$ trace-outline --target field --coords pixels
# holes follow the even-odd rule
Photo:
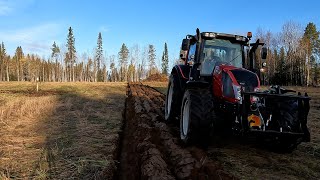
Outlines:
[[[0,179],[95,179],[100,179],[104,178],[111,179],[117,163],[119,136],[122,125],[122,114],[125,103],[126,83],[120,83],[107,84],[103,83],[40,83],[39,92],[36,92],[36,84],[32,83],[16,83],[0,83],[0,175]]]
[[[312,98],[308,124],[311,132],[311,143],[301,143],[293,153],[277,153],[267,149],[253,141],[234,137],[218,137],[212,140],[212,144],[206,149],[185,145],[179,141],[179,127],[177,123],[169,124],[164,123],[164,102],[167,83],[151,82],[141,84],[109,83],[46,83],[40,84],[40,91],[35,93],[35,84],[29,83],[0,83],[0,179],[129,179],[320,179],[320,91],[316,88],[308,88],[292,87],[302,92],[307,92]]]
[[[310,112],[308,118],[308,124],[311,134],[311,142],[300,144],[294,152],[290,154],[281,154],[273,152],[260,145],[257,145],[256,143],[232,137],[215,140],[212,144],[206,151],[202,158],[208,159],[221,165],[223,170],[230,175],[242,179],[311,179],[320,179],[320,122],[320,88],[286,87],[286,88],[302,92],[307,92],[312,99]],[[166,91],[166,83],[148,83],[148,85],[153,87],[163,93]],[[174,134],[174,130],[172,130],[172,134]]]

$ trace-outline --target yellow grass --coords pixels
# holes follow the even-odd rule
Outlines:
[[[110,176],[112,170],[116,164],[115,155],[116,150],[122,123],[122,111],[124,107],[125,93],[126,83],[40,83],[40,92],[35,91],[35,83],[24,83],[14,82],[12,83],[0,83],[0,179],[65,179],[69,178],[82,179],[91,179]]]
[[[166,94],[168,83],[169,82],[143,82],[144,85],[147,85],[152,87],[156,89],[161,92],[161,93]]]

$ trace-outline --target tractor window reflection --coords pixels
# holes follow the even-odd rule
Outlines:
[[[201,60],[202,61],[201,66],[201,74],[204,75],[210,75],[212,72],[216,64],[228,64],[237,67],[242,67],[242,55],[241,46],[240,44],[232,43],[228,40],[216,39],[212,39],[214,40],[206,40],[204,46],[203,52]]]
[[[189,50],[188,57],[188,62],[195,59],[192,58],[194,58],[196,50],[196,43],[192,45],[191,45]]]

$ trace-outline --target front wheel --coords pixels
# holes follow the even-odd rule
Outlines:
[[[202,145],[208,145],[213,129],[214,122],[215,116],[213,109],[213,104],[211,92],[209,90],[197,89],[190,89],[185,92],[183,97],[181,110],[180,127],[180,137],[183,142],[190,144],[198,143]]]

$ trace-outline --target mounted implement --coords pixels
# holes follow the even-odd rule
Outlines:
[[[197,28],[196,35],[188,35],[183,39],[181,47],[181,57],[183,64],[177,65],[172,69],[169,81],[165,107],[165,116],[166,122],[180,120],[180,139],[186,143],[208,143],[212,134],[220,132],[242,135],[247,135],[262,136],[268,138],[286,150],[293,150],[301,141],[310,141],[310,134],[307,127],[307,117],[309,110],[309,98],[307,94],[303,96],[299,93],[297,94],[293,91],[284,89],[278,86],[272,86],[268,91],[260,92],[260,70],[256,69],[255,59],[257,54],[261,52],[261,58],[265,61],[267,54],[267,50],[262,42],[258,40],[254,43],[249,43],[252,36],[250,32],[245,36],[211,32],[201,32]],[[262,62],[261,67],[265,67],[266,63]]]

